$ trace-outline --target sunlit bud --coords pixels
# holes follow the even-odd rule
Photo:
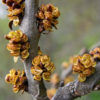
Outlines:
[[[57,29],[56,24],[58,24],[58,21],[57,20],[60,15],[60,13],[57,7],[56,7],[51,4],[46,4],[48,5],[42,5],[39,9],[36,15],[37,19],[37,21],[39,32],[48,31],[52,31],[52,29],[53,27]]]
[[[50,77],[51,73],[49,72],[44,72],[42,75],[43,79],[47,81],[50,81]]]
[[[41,56],[41,63],[44,64],[48,64],[50,61],[50,57],[46,55],[42,55],[44,56]]]
[[[21,39],[22,42],[27,42],[28,40],[27,34],[26,36],[24,33]]]
[[[51,12],[45,12],[44,14],[46,19],[52,19],[52,17],[53,17]]]
[[[20,54],[20,50],[16,50],[14,51],[10,51],[10,54],[13,56],[18,57]]]
[[[38,17],[40,19],[44,19],[44,15],[42,11],[38,12],[39,13],[35,16]]]
[[[7,49],[10,51],[12,51],[15,50],[13,51],[20,50],[21,46],[22,45],[18,44],[9,43],[7,45]]]
[[[10,74],[7,74],[5,78],[5,80],[7,83],[11,83],[12,82],[12,78]]]
[[[74,57],[73,58],[73,65],[78,65],[76,64],[80,63],[81,56],[76,56]]]
[[[83,74],[88,77],[92,75],[95,71],[95,68],[89,68],[91,69],[87,69],[83,71]]]
[[[46,63],[44,67],[48,70],[46,71],[53,72],[55,69],[55,67],[53,62],[49,62],[47,63]]]
[[[33,66],[35,67],[31,67],[31,73],[34,75],[41,75],[43,71],[39,66]]]
[[[13,24],[16,26],[19,25],[19,18],[13,20]]]
[[[85,70],[83,69],[85,69],[83,65],[79,64],[77,65],[73,65],[72,69],[73,69],[74,72],[78,72],[79,73],[83,71]]]
[[[86,80],[86,76],[84,74],[80,74],[78,75],[78,79],[80,82],[84,82]]]
[[[38,75],[34,75],[33,78],[34,80],[41,81],[42,77],[43,76]]]
[[[92,59],[91,55],[88,54],[84,54],[81,59],[81,63],[87,68],[91,67],[91,66],[95,67],[96,66],[96,62]]]
[[[24,59],[28,58],[29,57],[29,53],[27,49],[21,52],[21,58]]]
[[[32,64],[35,65],[39,65],[41,60],[41,56],[37,56],[32,60]]]
[[[55,7],[52,12],[53,17],[57,17],[56,18],[60,16],[60,13],[57,7]]]
[[[99,60],[100,58],[100,48],[98,48],[100,47],[96,48],[91,51],[90,52],[91,55],[93,56],[94,60]]]
[[[51,30],[51,22],[50,22],[47,20],[43,20],[44,29],[47,30]]]
[[[5,80],[6,82],[12,84],[13,86],[13,92],[16,93],[20,91],[21,90],[25,91],[25,88],[26,90],[28,86],[27,82],[27,78],[26,75],[24,71],[21,72],[20,70],[11,69],[9,74],[6,75]]]

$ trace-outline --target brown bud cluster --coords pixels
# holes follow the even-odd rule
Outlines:
[[[39,32],[48,31],[52,31],[52,28],[55,27],[56,28],[57,23],[58,25],[58,20],[57,20],[60,15],[60,13],[58,9],[58,8],[51,4],[46,4],[48,5],[42,5],[39,9],[39,10],[36,15],[37,19],[37,21]]]
[[[27,89],[28,85],[26,76],[24,71],[20,72],[22,71],[18,70],[16,71],[15,69],[11,69],[9,74],[6,75],[5,80],[6,82],[13,85],[13,92],[16,93],[17,93],[21,90],[23,91],[21,92],[27,91]]]
[[[7,44],[7,48],[10,52],[11,55],[15,57],[21,56],[21,57],[24,61],[27,57],[28,59],[29,54],[28,49],[29,51],[30,46],[28,42],[28,38],[24,33],[23,34],[21,30],[16,30],[18,31],[12,31],[8,33],[5,37],[8,41],[9,39],[9,43]]]
[[[95,48],[91,51],[90,52],[91,56],[95,59],[93,60],[100,60],[100,48],[98,47],[96,48]]]
[[[45,55],[40,55],[36,56],[32,61],[32,65],[33,65],[31,68],[31,72],[34,76],[33,75],[33,79],[40,81],[41,81],[42,78],[47,81],[51,81],[50,80],[51,73],[55,70],[55,67],[53,61],[52,63],[49,56]]]
[[[75,72],[79,74],[78,78],[80,82],[84,82],[85,81],[87,77],[91,76],[95,71],[96,62],[94,61],[93,57],[89,54],[85,54],[81,56],[77,56],[73,58],[73,72]]]
[[[2,0],[2,2],[8,6],[8,12],[9,12],[8,16],[10,20],[9,25],[12,30],[12,24],[14,24],[16,26],[20,24],[23,17],[23,13],[24,13],[25,6],[24,1],[26,0]]]
[[[57,89],[53,88],[47,90],[47,95],[50,100],[52,99],[52,98],[56,93]]]

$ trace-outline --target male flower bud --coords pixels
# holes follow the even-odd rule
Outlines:
[[[90,53],[93,57],[94,60],[100,60],[100,48],[98,47],[96,48],[95,48],[91,51],[90,52]]]
[[[78,79],[80,82],[84,82],[86,80],[86,76],[84,74],[80,74],[78,75]]]
[[[6,82],[13,85],[13,92],[16,93],[20,91],[20,90],[25,91],[27,90],[28,85],[26,76],[24,71],[21,72],[20,70],[11,69],[9,73],[9,74],[6,75],[5,80]]]
[[[50,57],[46,55],[42,55],[44,54],[40,55],[39,55],[33,58],[35,59],[32,60],[32,64],[33,66],[31,68],[31,72],[34,76],[33,75],[33,79],[40,81],[41,81],[42,78],[47,81],[50,81],[51,72],[53,72],[55,68],[54,64],[53,63],[52,61],[51,63]]]
[[[29,52],[28,51],[30,47],[30,44],[28,42],[28,37],[20,30],[15,30],[17,31],[12,31],[8,33],[5,37],[8,41],[9,39],[9,43],[7,44],[7,48],[10,52],[11,55],[17,57],[18,56],[22,56],[20,57],[24,60],[28,58],[29,56]]]
[[[82,56],[78,56],[73,58],[73,72],[77,72],[79,74],[78,77],[78,78],[80,82],[84,82],[88,76],[89,78],[93,73],[94,75],[96,63],[93,58],[90,54],[83,54]]]
[[[57,19],[59,18],[60,14],[59,10],[58,9],[58,8],[51,4],[46,4],[48,5],[42,5],[39,9],[36,15],[37,21],[39,32],[47,31],[51,32],[49,31],[52,31],[53,26],[55,29],[57,24],[58,24],[58,20]]]
[[[21,22],[24,14],[25,5],[24,2],[26,0],[2,0],[2,2],[8,6],[8,9],[7,9],[9,13],[8,12],[9,21],[10,19],[9,26],[12,30],[12,24],[14,24],[14,26],[20,25]]]
[[[96,61],[95,63],[94,61],[90,54],[84,54],[81,59],[81,63],[86,67],[84,68],[88,68],[92,66],[93,67],[97,66],[96,65]]]

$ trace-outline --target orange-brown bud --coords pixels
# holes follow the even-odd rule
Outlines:
[[[78,79],[80,82],[84,82],[86,80],[86,76],[84,74],[80,74],[78,75]]]
[[[51,73],[49,72],[44,72],[42,75],[43,79],[47,81],[50,81],[50,77]]]
[[[29,53],[27,49],[21,52],[21,58],[24,59],[28,58],[29,57]]]
[[[50,82],[55,85],[59,83],[60,81],[59,75],[56,73],[57,74],[53,74],[51,78]]]
[[[33,79],[39,81],[41,81],[42,77],[43,76],[38,75],[34,75]]]
[[[31,67],[31,73],[34,75],[41,75],[43,71],[39,66],[33,66],[35,67]]]
[[[7,44],[7,48],[9,51],[13,51],[20,50],[21,46],[22,45],[18,44],[9,43]]]

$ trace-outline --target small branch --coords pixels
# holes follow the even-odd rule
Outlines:
[[[34,99],[38,100],[43,100],[43,97],[45,98],[46,96],[46,89],[44,85],[43,81],[40,82],[33,80],[33,77],[30,70],[32,65],[32,59],[37,55],[38,47],[38,42],[40,37],[40,33],[38,31],[36,23],[36,19],[35,15],[38,9],[39,0],[25,0],[25,12],[23,20],[21,24],[20,29],[28,36],[30,45],[30,52],[29,50],[30,55],[28,59],[27,59],[23,62],[24,66],[24,67],[28,81],[28,92],[32,95]],[[42,99],[39,99],[38,99],[38,95],[40,98],[42,97]],[[42,90],[44,92],[41,92],[41,88]]]
[[[78,97],[83,96],[95,90],[95,86],[97,85],[100,80],[100,63],[98,63],[96,67],[96,70],[95,74],[88,78],[86,82],[82,83],[76,80],[76,81],[70,83],[63,87],[60,87],[57,92],[56,95],[51,99],[54,100],[73,100]]]
[[[68,76],[71,74],[72,74],[72,64],[70,64],[68,68],[64,70],[63,71],[61,75],[61,80],[63,80]]]
[[[89,52],[86,48],[84,48],[80,50],[79,55],[82,55]]]

